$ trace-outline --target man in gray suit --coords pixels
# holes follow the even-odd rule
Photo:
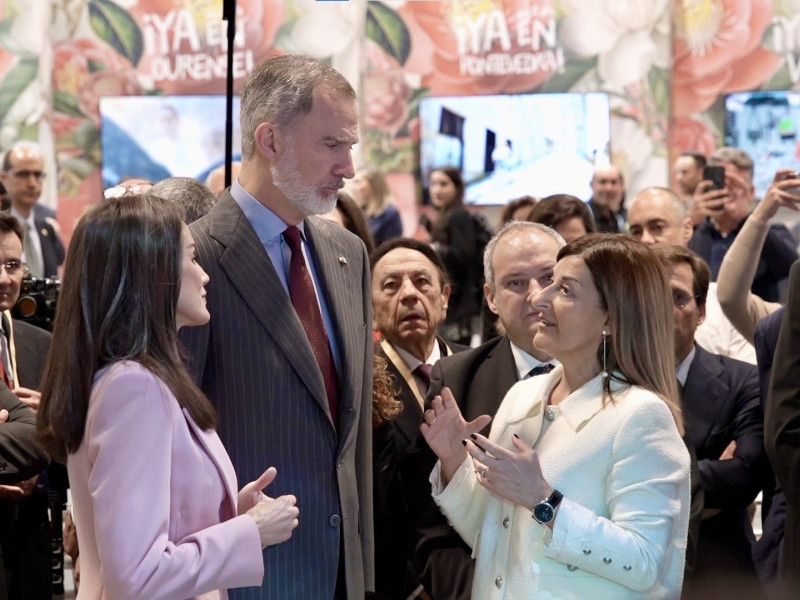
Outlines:
[[[270,493],[297,495],[301,524],[289,542],[264,550],[265,576],[261,587],[232,590],[231,598],[360,599],[374,587],[371,452],[372,351],[369,264],[363,242],[343,228],[312,216],[331,211],[344,180],[355,176],[350,149],[357,141],[358,116],[354,89],[336,70],[310,57],[284,56],[266,60],[249,75],[241,95],[242,166],[238,179],[206,216],[190,226],[197,245],[197,257],[212,280],[206,289],[211,322],[202,328],[192,328],[184,337],[192,370],[220,414],[219,432],[242,482],[272,464],[279,471]]]

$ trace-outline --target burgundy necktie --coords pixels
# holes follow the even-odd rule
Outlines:
[[[310,273],[303,256],[301,244],[301,235],[298,227],[290,226],[284,232],[284,238],[291,251],[289,279],[289,288],[291,301],[303,326],[323,376],[329,407],[334,425],[338,427],[339,388],[335,365]]]
[[[433,366],[425,363],[422,363],[415,368],[413,372],[424,383],[423,388],[425,388],[421,390],[423,396],[426,396],[428,389],[430,385],[431,377]]]

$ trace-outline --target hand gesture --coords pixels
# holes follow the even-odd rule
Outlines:
[[[4,423],[8,421],[9,414],[8,410],[4,409],[0,409],[0,423]]]
[[[0,485],[0,499],[9,499],[18,500],[30,495],[36,487],[39,475],[38,474],[31,478],[11,485]]]
[[[246,485],[239,493],[239,514],[246,513],[255,520],[258,527],[262,549],[288,540],[291,536],[293,531],[298,525],[299,510],[296,505],[296,498],[292,495],[285,495],[274,499],[263,494],[262,490],[276,478],[277,471],[274,467],[270,467],[256,480]],[[243,511],[243,507],[250,503],[254,503],[249,509]]]
[[[693,205],[691,210],[693,222],[698,218],[701,220],[706,217],[715,218],[725,211],[725,200],[729,197],[729,192],[726,182],[726,187],[722,189],[712,189],[713,183],[711,180],[703,180],[698,185],[693,196]]]
[[[509,450],[491,441],[480,434],[475,434],[467,443],[467,449],[473,460],[479,483],[494,495],[514,504],[520,505],[532,510],[535,505],[552,493],[553,488],[544,478],[536,450],[524,442],[515,434],[512,439],[514,450]]]
[[[456,402],[449,388],[445,387],[442,392],[433,399],[430,409],[425,412],[421,431],[427,443],[439,458],[442,464],[442,474],[445,484],[450,481],[466,456],[464,442],[471,434],[476,433],[490,423],[491,417],[487,415],[482,415],[468,423],[464,419]]]

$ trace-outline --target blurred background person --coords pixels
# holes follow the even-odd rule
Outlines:
[[[320,215],[321,218],[334,222],[343,227],[360,238],[364,243],[368,254],[371,254],[375,247],[375,243],[369,230],[368,224],[362,211],[358,205],[350,195],[343,190],[338,190],[336,204],[330,212]]]
[[[465,184],[460,171],[451,165],[434,170],[431,174],[429,193],[431,202],[436,211],[435,220],[430,229],[430,235],[434,248],[441,257],[446,268],[448,280],[452,287],[446,319],[440,334],[449,341],[470,346],[472,334],[478,332],[482,297],[482,273],[481,254],[483,250],[478,242],[477,227],[464,204]]]
[[[198,180],[188,177],[168,177],[154,184],[148,192],[176,204],[183,214],[185,223],[189,224],[197,220],[206,214],[216,202],[217,198],[209,188]]]
[[[568,244],[583,236],[596,231],[594,222],[591,212],[586,203],[574,196],[566,194],[555,194],[542,199],[530,212],[527,219],[544,225],[554,230],[562,236]]]
[[[685,205],[689,206],[699,182],[703,180],[703,170],[707,163],[706,157],[702,153],[686,151],[680,154],[675,160],[673,166],[673,175],[674,181],[677,187],[677,193]]]
[[[525,220],[533,207],[538,201],[536,197],[527,195],[510,201],[504,206],[500,216],[500,227],[512,220]]]
[[[205,184],[217,198],[219,197],[226,188],[225,185],[225,166],[224,164],[217,167],[210,172],[206,179]],[[241,167],[241,161],[232,161],[231,166],[231,182],[235,181],[238,177]]]
[[[93,207],[78,223],[71,242],[54,333],[54,347],[73,350],[49,353],[37,425],[44,444],[54,457],[67,460],[82,563],[81,598],[132,597],[163,598],[187,597],[214,592],[210,597],[227,598],[224,588],[257,585],[265,572],[260,549],[287,540],[298,523],[294,496],[270,499],[260,491],[276,477],[272,467],[238,493],[232,465],[216,433],[216,417],[213,407],[193,382],[181,359],[177,330],[209,321],[204,288],[209,278],[196,261],[193,239],[176,206],[155,196],[134,196],[107,200]]]
[[[39,147],[32,142],[22,141],[14,144],[4,155],[0,179],[5,187],[10,203],[11,214],[21,223],[25,232],[25,239],[23,247],[23,259],[26,263],[32,276],[38,278],[58,278],[58,268],[65,259],[65,250],[57,232],[57,225],[52,218],[52,210],[46,216],[37,214],[36,206],[42,193],[42,183],[46,175],[44,168],[44,161]]]
[[[402,236],[403,230],[400,214],[395,206],[386,180],[382,172],[377,167],[364,167],[356,172],[350,187],[353,193],[353,198],[361,208],[366,216],[372,238],[377,246],[388,240]]]
[[[625,215],[624,203],[625,191],[623,176],[621,170],[613,164],[595,167],[590,183],[592,190],[592,196],[587,203],[592,213],[596,231],[603,233],[616,233],[624,231]]]
[[[422,434],[440,459],[431,475],[434,498],[477,558],[473,598],[489,598],[499,587],[507,598],[527,598],[534,589],[540,596],[618,599],[628,598],[671,599],[678,597],[683,577],[690,498],[690,460],[680,436],[683,431],[674,366],[673,318],[666,279],[658,260],[648,248],[627,236],[588,236],[564,247],[554,268],[554,281],[532,301],[542,315],[533,343],[561,363],[551,373],[519,382],[509,390],[498,411],[488,438],[476,433],[490,421],[487,415],[466,423],[448,389],[425,412]]]
[[[712,280],[716,282],[724,256],[735,240],[749,216],[751,207],[754,201],[753,166],[752,158],[742,150],[730,147],[721,147],[708,157],[708,165],[721,166],[725,168],[725,186],[722,190],[710,189],[712,182],[705,180],[698,185],[695,201],[705,218],[696,228],[688,246],[707,262],[711,270]],[[768,229],[761,251],[757,271],[750,288],[753,293],[768,301],[777,302],[780,298],[780,286],[787,276],[792,263],[798,258],[796,247],[798,242],[785,226],[773,223]]]

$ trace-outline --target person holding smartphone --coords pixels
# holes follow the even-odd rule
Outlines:
[[[295,496],[268,497],[261,491],[277,477],[272,467],[237,493],[234,468],[216,432],[216,414],[209,401],[192,380],[180,357],[178,328],[205,324],[209,319],[204,290],[209,278],[195,259],[195,244],[178,207],[154,195],[134,195],[107,199],[83,215],[71,240],[54,329],[53,349],[48,356],[36,426],[45,447],[55,457],[67,461],[82,568],[79,600],[112,598],[162,600],[202,596],[205,600],[228,598],[226,588],[260,585],[264,575],[262,549],[289,539],[299,522]]]
[[[703,179],[698,186],[694,201],[696,210],[703,214],[703,219],[696,227],[688,247],[706,260],[711,270],[712,281],[716,281],[724,257],[750,214],[751,206],[755,199],[752,158],[742,150],[731,147],[720,147],[708,158],[708,166],[724,168],[724,187],[716,190],[721,180]],[[780,299],[779,283],[787,277],[791,264],[797,259],[796,240],[784,225],[771,225],[762,249],[756,276],[750,290],[765,300],[774,302]],[[713,172],[709,172],[709,177],[718,177]]]

